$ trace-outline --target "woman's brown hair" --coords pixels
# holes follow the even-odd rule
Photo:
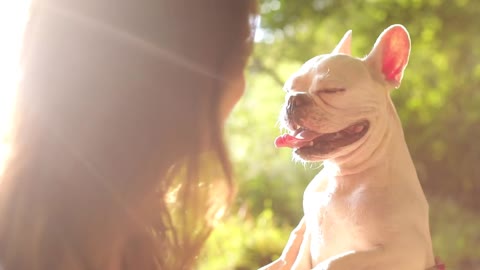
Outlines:
[[[0,264],[4,270],[103,269],[191,269],[216,219],[228,205],[233,195],[230,165],[223,141],[221,102],[230,81],[243,72],[252,44],[252,19],[255,15],[254,0],[150,0],[120,1],[96,0],[33,0],[31,20],[27,29],[22,61],[23,80],[18,90],[11,146],[13,150],[0,181]]]

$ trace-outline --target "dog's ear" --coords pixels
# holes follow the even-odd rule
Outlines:
[[[352,30],[348,30],[332,52],[332,54],[342,54],[351,55],[351,44],[352,34]]]
[[[410,49],[410,38],[408,32],[404,26],[396,24],[389,27],[380,34],[372,50],[364,60],[376,74],[380,74],[384,80],[391,84],[397,89],[400,85],[404,71],[409,59]]]

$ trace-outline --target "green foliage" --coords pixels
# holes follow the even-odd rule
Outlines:
[[[443,260],[448,263],[449,269],[479,269],[480,267],[480,236],[479,232],[480,224],[480,216],[474,212],[464,209],[454,202],[450,200],[431,199],[430,203],[431,213],[431,229],[433,245],[437,255]]]
[[[279,257],[287,240],[291,228],[284,226],[276,226],[273,220],[273,213],[271,209],[267,209],[255,218],[247,218],[240,215],[232,216],[224,223],[218,226],[210,238],[206,248],[206,252],[202,258],[199,270],[251,270],[267,264]]]

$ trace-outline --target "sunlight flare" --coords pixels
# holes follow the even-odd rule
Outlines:
[[[9,142],[9,134],[12,124],[12,114],[15,101],[15,96],[16,90],[21,79],[20,62],[20,57],[23,40],[23,35],[29,16],[29,8],[32,0],[18,0],[14,1],[1,1],[0,4],[0,69],[0,176],[4,168],[5,161],[8,157],[10,151]]]

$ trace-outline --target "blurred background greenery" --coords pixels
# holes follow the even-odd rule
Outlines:
[[[381,0],[354,1],[350,0],[261,0],[260,4],[261,24],[254,53],[248,73],[248,87],[245,96],[229,120],[228,137],[239,186],[239,191],[235,205],[225,222],[219,226],[210,239],[200,267],[201,270],[230,269],[256,269],[279,256],[291,230],[302,217],[302,194],[307,184],[321,168],[321,164],[304,165],[293,163],[289,149],[275,149],[273,139],[280,134],[277,118],[285,96],[281,89],[285,79],[306,60],[316,55],[330,52],[348,29],[353,29],[353,54],[359,57],[366,55],[382,30],[394,23],[405,24],[412,38],[412,52],[402,86],[391,93],[403,123],[406,138],[422,184],[431,205],[431,226],[435,254],[445,261],[448,269],[471,270],[480,269],[480,0],[399,0],[395,1]]]

